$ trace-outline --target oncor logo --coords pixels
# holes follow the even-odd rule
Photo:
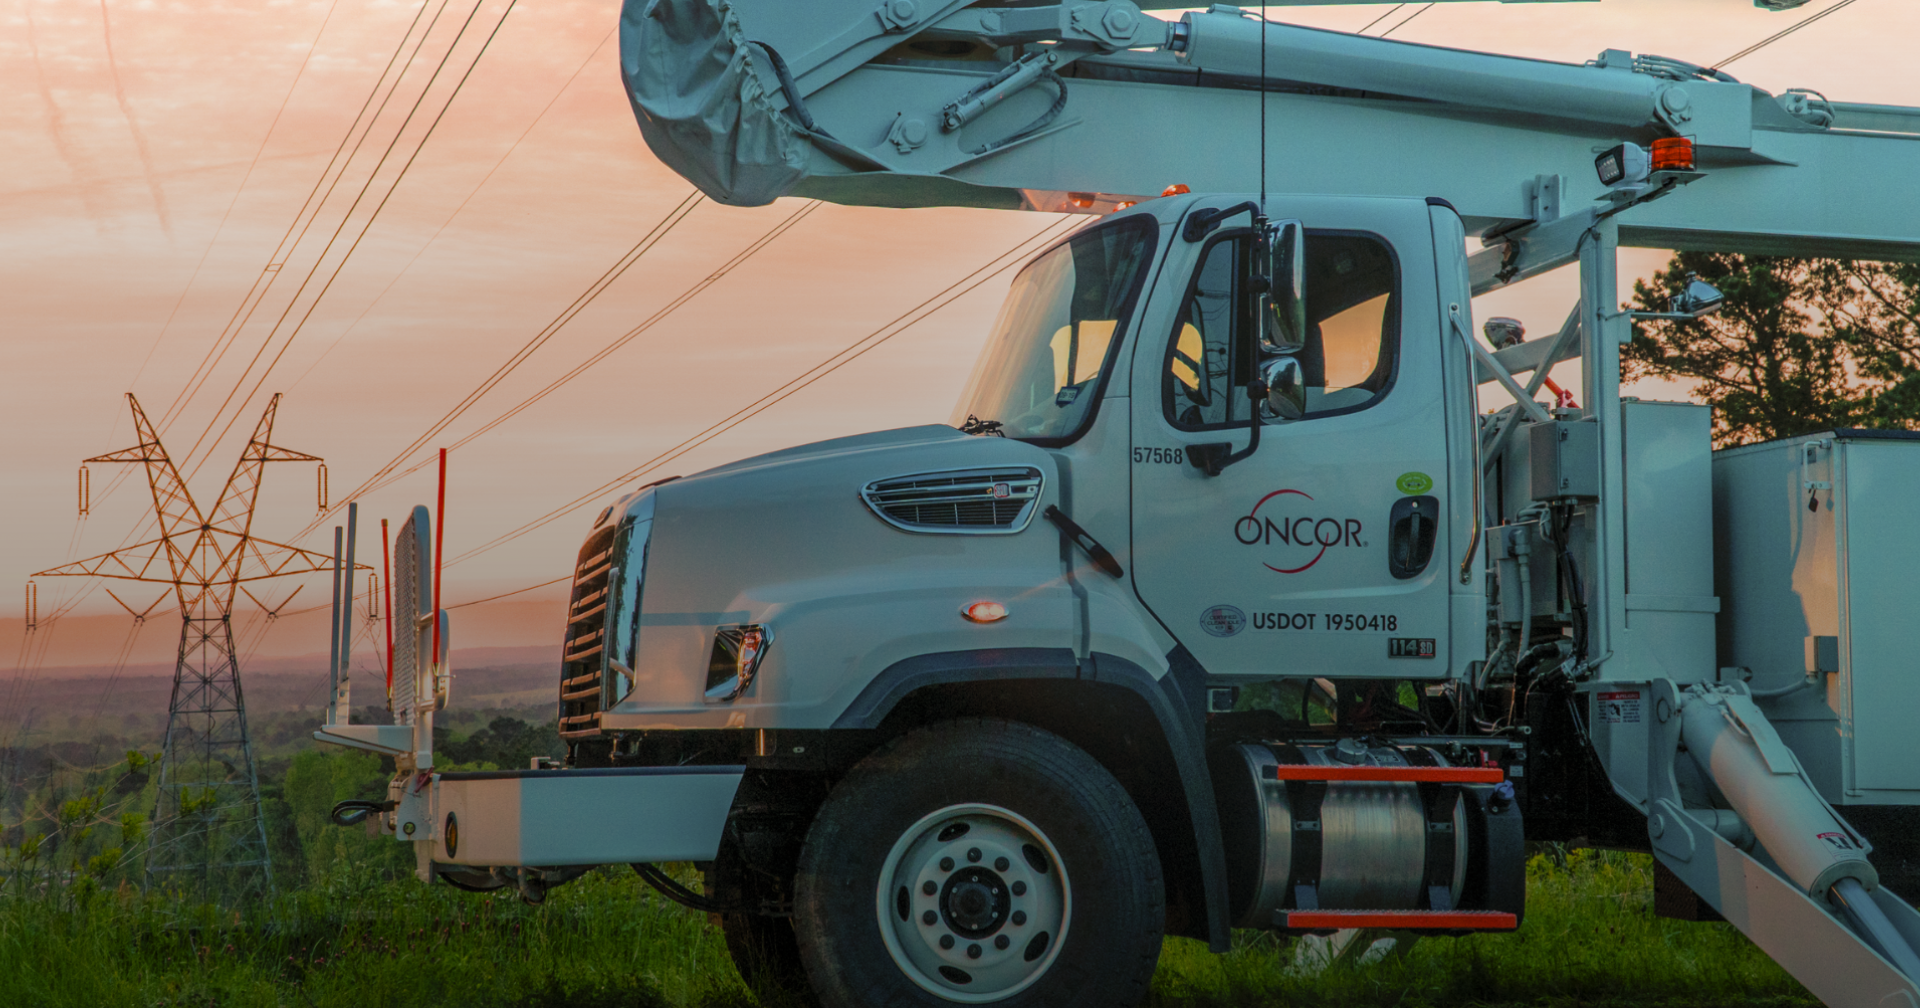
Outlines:
[[[1360,520],[1300,512],[1313,498],[1305,492],[1293,489],[1280,489],[1263,496],[1246,515],[1236,520],[1233,534],[1242,545],[1262,547],[1267,556],[1261,563],[1274,572],[1286,574],[1303,572],[1318,563],[1331,548],[1350,547],[1364,548],[1366,544],[1360,539],[1362,524]]]

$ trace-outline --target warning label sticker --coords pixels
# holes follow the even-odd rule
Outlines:
[[[1843,833],[1833,832],[1825,832],[1817,834],[1817,839],[1836,851],[1850,851],[1856,849],[1850,838]]]
[[[1604,723],[1615,723],[1636,724],[1641,721],[1641,694],[1637,691],[1616,691],[1597,694],[1601,719]]]

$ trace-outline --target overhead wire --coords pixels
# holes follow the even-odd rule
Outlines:
[[[580,376],[654,326],[749,260],[819,207],[820,202],[809,200],[703,278],[682,292],[647,318],[591,355],[587,359],[479,427],[445,447],[448,451],[457,450],[509,420]],[[363,483],[354,493],[361,495],[380,489],[419,470],[438,457],[430,454],[427,458],[397,473],[388,468],[389,475]],[[317,519],[298,534],[304,536],[318,527],[322,519]]]
[[[1737,60],[1742,59],[1790,35],[1807,26],[1851,5],[1857,0],[1839,0],[1835,4],[1806,17],[1792,25],[1745,48],[1713,64],[1712,69],[1717,70]]]
[[[1401,21],[1395,24],[1379,34],[1376,38],[1385,38],[1434,7],[1435,3],[1430,2]]]
[[[338,0],[331,0],[321,23],[258,146],[203,252],[146,354],[129,385],[136,384],[155,354],[221,236],[276,130],[316,51],[318,44],[337,9]],[[116,423],[109,435],[117,431],[117,414]]]
[[[1071,218],[1052,221],[1035,233],[925,300],[734,413],[651,458],[643,464],[506,533],[500,535],[447,561],[448,566],[462,562],[520,537],[582,507],[615,488],[648,473],[741,424],[856,359],[1025,259],[1025,250],[1037,243],[1043,245],[1078,223]]]
[[[164,434],[186,409],[238,335],[239,328],[245,324],[280,274],[280,267],[319,217],[319,211],[345,175],[346,167],[358,153],[371,133],[372,126],[398,89],[407,69],[417,57],[449,0],[441,0],[441,6],[420,36],[400,73],[386,89],[386,98],[380,98],[382,88],[419,24],[432,0],[422,0],[420,4],[349,126],[268,259],[268,263],[255,278],[228,320],[173,400],[161,414],[155,427],[156,433]],[[133,468],[125,467],[116,470],[99,497],[103,502],[130,477]],[[124,548],[154,526],[156,520],[149,516],[130,531],[122,540],[119,548]],[[229,205],[228,214],[237,201],[253,170],[252,164]],[[272,134],[271,125],[253,159],[256,164]],[[76,550],[83,522],[69,548],[70,553]],[[280,108],[282,113],[293,92],[291,86]],[[90,594],[95,584],[90,580],[84,587],[85,594]],[[380,103],[370,118],[367,114],[377,98]],[[277,112],[274,121],[276,125],[281,114]],[[340,167],[339,173],[333,172],[336,165]],[[187,294],[183,288],[182,301]],[[357,131],[360,139],[354,140]],[[360,130],[364,121],[366,129]]]
[[[329,346],[296,378],[285,387],[287,392],[298,386],[339,343],[343,341],[413,268],[428,249],[432,247],[540,123],[565,94],[612,37],[616,29],[609,29],[556,92],[481,178],[406,263]]]
[[[284,263],[292,248],[297,245],[318,218],[325,203],[346,173],[349,164],[357,154],[372,131],[374,123],[385,109],[387,104],[398,91],[407,69],[403,67],[399,75],[394,76],[392,85],[386,88],[386,96],[380,100],[371,117],[367,117],[367,109],[374,105],[374,99],[379,95],[387,74],[391,71],[401,52],[405,50],[408,39],[413,36],[413,29],[418,26],[419,20],[427,5],[427,0],[423,2],[387,63],[352,124],[336,148],[333,156],[303,203],[294,220],[270,259],[270,266],[276,262]],[[404,134],[406,130],[432,90],[434,84],[458,47],[461,40],[486,0],[476,0],[461,28],[442,55],[433,74],[422,88],[407,116],[396,130],[393,138],[369,174],[366,182],[356,196],[353,204],[349,207],[313,266],[290,302],[287,311],[282,314],[280,321],[284,321],[293,304],[297,303],[300,294],[324,261],[327,252],[351,219],[355,210]],[[240,307],[236,308],[234,317],[230,318],[228,329],[222,333],[226,336],[224,347],[217,338],[215,347],[211,348],[207,357],[203,358],[204,374],[198,374],[198,384],[191,378],[181,394],[177,395],[171,408],[172,419],[177,420],[187,404],[204,384],[207,377],[211,377],[212,369],[224,355],[225,348],[230,346],[265,295],[265,289],[271,285],[271,280],[279,274],[277,268],[262,271],[268,278],[265,284],[258,277]],[[371,225],[381,209],[401,180],[439,123],[493,40],[507,16],[513,8],[515,0],[510,0],[486,41],[475,54],[459,82],[448,95],[433,123],[421,138],[378,206],[368,218],[354,242],[355,247]],[[440,16],[448,4],[448,0],[443,1],[425,30],[421,32],[408,59],[409,66],[424,46]],[[59,608],[49,617],[49,622],[70,611],[92,589],[94,579],[90,579],[83,587],[83,593],[73,598],[70,603]],[[246,402],[251,400],[253,392],[257,392],[259,385],[258,381],[250,394],[221,433],[223,437],[244,410]],[[359,139],[347,153],[344,160],[339,157],[364,119],[365,129],[359,131]],[[228,397],[216,411],[208,429],[218,422],[219,414],[232,400],[234,392],[229,392]],[[183,474],[183,478],[191,478],[211,456],[211,449],[192,470]],[[346,254],[336,266],[334,274],[328,281],[329,286],[354,250],[350,247]],[[155,520],[150,516],[127,537],[128,541],[140,534],[140,530],[150,525]],[[302,325],[325,292],[325,288],[308,307],[308,314],[301,319]],[[188,457],[205,440],[204,431],[201,437],[188,452]],[[270,330],[264,347],[270,344],[274,330]],[[236,392],[240,383],[244,382],[247,372],[243,372],[236,386]],[[330,184],[326,182],[329,174],[333,176]],[[305,227],[301,226],[301,218],[305,217]],[[120,478],[125,479],[125,473],[117,473]],[[297,326],[295,332],[289,335],[289,339],[299,331]],[[338,164],[339,172],[331,170]],[[246,301],[249,297],[252,302],[250,307]],[[254,362],[260,357],[257,351]],[[275,330],[280,326],[276,321]],[[259,297],[253,296],[257,290]],[[320,190],[324,183],[325,191]],[[318,202],[314,201],[318,193]],[[289,245],[289,236],[293,237]],[[312,214],[306,213],[311,208]],[[283,344],[282,353],[286,350]],[[263,371],[261,378],[266,377]],[[171,421],[163,420],[163,424]],[[251,361],[248,370],[252,368]]]
[[[1375,18],[1357,30],[1355,34],[1364,34],[1378,24],[1388,19],[1409,4],[1403,3],[1398,3],[1391,9]]]
[[[386,83],[432,0],[423,0],[361,105],[263,267],[173,402],[161,414],[155,431],[165,433],[204,384],[244,324],[268,289],[278,280],[284,264],[310,228],[369,135],[373,124],[385,110],[449,2],[444,0],[390,85]],[[380,97],[384,85],[387,96]]]
[[[212,447],[224,438],[302,330],[343,270],[429,141],[499,33],[519,0],[509,0],[486,39],[478,49],[428,127],[337,263],[298,321],[282,342],[279,349],[263,369],[226,424],[208,445],[208,454],[195,464],[189,474],[195,473],[211,456]],[[474,6],[410,111],[353,202],[316,260],[312,273],[317,271],[383,167],[430,92],[486,0],[475,0]],[[311,271],[263,341],[260,349],[236,382],[234,390],[216,413],[213,420],[188,452],[187,457],[191,458],[218,422],[220,413],[245,381],[253,366],[271,343],[280,326],[291,313],[312,277]]]
[[[680,223],[704,198],[696,188],[685,197],[617,260],[519,349],[444,415],[370,476],[306,526],[295,538],[308,534],[349,501],[357,499],[381,485],[381,480],[467,411],[543,346],[576,316],[594,301]]]
[[[402,53],[406,51],[408,40],[414,37],[415,29],[419,27],[421,18],[430,4],[430,0],[424,0],[416,10],[405,31],[398,42],[357,113],[355,118],[342,137],[321,174],[316,180],[274,251],[269,257],[268,264],[255,279],[239,305],[207,351],[193,373],[162,415],[161,422],[156,426],[156,431],[163,431],[182,415],[186,407],[202,388],[238,335],[266,295],[274,280],[278,278],[280,269],[291,255],[293,247],[297,246],[318,219],[322,208],[340,182],[346,175],[350,162],[356,157],[372,131],[375,122],[398,91],[409,67],[425,45],[440,17],[447,7],[449,0],[443,0],[425,30],[420,32],[406,63],[401,69],[399,74],[393,76],[391,85],[385,87],[385,97],[381,97],[381,91]],[[305,289],[306,284],[324,261],[327,252],[351,218],[353,213],[397,145],[428,96],[448,63],[486,0],[476,0],[461,28],[449,44],[436,67],[433,74],[422,88],[407,116],[396,130],[393,138],[369,174],[366,183],[344,215],[341,222],[323,250],[301,285],[301,290]],[[359,235],[355,239],[353,247],[357,247],[359,239],[364,237],[365,233],[386,203],[415,160],[426,143],[431,137],[453,102],[472,74],[479,61],[483,57],[514,7],[517,0],[509,0],[486,40],[475,54],[458,82],[446,98],[433,122],[422,136],[379,204],[368,218]],[[223,216],[220,227],[224,228],[225,223],[265,149],[266,144],[270,141],[273,130],[277,125],[310,61],[318,42],[333,14],[333,7],[330,5],[328,13],[308,50],[295,77],[280,105],[255,156],[227,208],[227,215]],[[27,645],[32,641],[23,638],[21,659],[16,670],[14,688],[9,691],[9,707],[16,701],[26,675],[30,675],[44,659],[46,649],[50,644],[51,633],[43,637],[36,635],[29,636],[43,641],[38,655],[33,655],[31,650]],[[90,579],[80,587],[80,591],[50,612],[43,622],[51,630],[53,623],[77,606],[91,591],[98,579]],[[267,375],[263,370],[261,377],[242,404],[221,432],[223,438],[244,410],[246,404],[258,390]],[[112,478],[99,498],[104,499],[130,476],[129,472],[123,469]],[[280,322],[276,322],[274,329],[269,331],[266,342],[263,342],[262,350],[270,344],[274,333],[298,299],[301,291],[296,291],[293,299],[289,304],[287,311],[282,313]],[[123,546],[141,534],[142,530],[154,523],[150,516],[149,519],[136,526],[127,536]],[[214,418],[209,424],[208,431],[218,420],[220,414],[231,401],[234,393],[230,391],[227,398],[215,412]],[[307,313],[301,320],[301,326],[310,317],[321,296],[325,295],[325,287],[309,306]],[[334,274],[328,281],[329,286],[352,253],[354,248],[350,247],[347,253],[336,266]],[[235,387],[236,391],[259,358],[260,353],[256,352],[254,359],[243,372]],[[205,439],[205,431],[188,452],[189,458]],[[155,347],[174,316],[170,314],[159,336],[156,336]],[[202,265],[218,236],[218,228],[214,238],[209,244],[207,251],[202,257]],[[179,300],[183,301],[193,282],[191,277]],[[76,542],[84,524],[84,517],[75,531]],[[185,475],[189,477],[198,471],[199,465]],[[289,340],[298,333],[298,325],[293,333],[289,334]],[[200,465],[211,457],[209,448],[209,455],[202,458]],[[109,690],[116,674],[109,678]],[[373,108],[373,116],[367,115],[369,108]],[[374,107],[375,99],[379,99],[378,108]],[[197,277],[200,268],[196,267],[194,276]],[[348,142],[353,142],[352,149],[348,150]],[[353,140],[357,131],[359,135],[358,140]],[[284,343],[280,353],[286,352]],[[176,314],[179,306],[178,301],[175,306]],[[147,357],[151,359],[151,349]],[[275,363],[280,358],[276,354]],[[143,361],[142,370],[146,367]],[[343,151],[347,155],[342,158]],[[330,174],[332,179],[328,181]],[[336,165],[339,170],[335,171]]]

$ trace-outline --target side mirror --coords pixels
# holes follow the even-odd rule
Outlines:
[[[1673,296],[1670,302],[1670,312],[1698,318],[1714,313],[1722,307],[1724,300],[1723,293],[1711,285],[1699,279],[1696,273],[1690,272],[1681,291]]]
[[[1266,395],[1259,405],[1262,420],[1292,421],[1302,419],[1306,413],[1306,392],[1303,367],[1299,359],[1293,356],[1281,356],[1266,360],[1260,367],[1260,377],[1266,388]]]
[[[1716,312],[1722,308],[1724,303],[1724,294],[1712,285],[1699,279],[1697,274],[1690,272],[1680,290],[1671,296],[1667,312],[1634,311],[1629,313],[1631,318],[1638,320],[1688,321],[1696,320]]]
[[[1307,330],[1305,291],[1305,230],[1300,220],[1285,220],[1265,224],[1256,235],[1254,268],[1265,282],[1258,309],[1260,350],[1270,354],[1295,354],[1304,347]]]

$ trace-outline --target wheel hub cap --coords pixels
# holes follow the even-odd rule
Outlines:
[[[1009,810],[986,805],[955,805],[929,815],[903,833],[890,852],[881,872],[876,905],[882,938],[896,965],[919,986],[945,999],[965,1003],[987,1003],[1007,998],[1033,984],[1055,960],[1070,916],[1070,887],[1054,845],[1030,821]]]

